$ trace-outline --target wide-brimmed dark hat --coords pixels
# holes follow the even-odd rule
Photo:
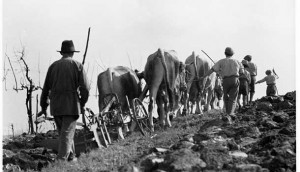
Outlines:
[[[230,47],[226,47],[225,51],[225,55],[232,56],[234,53],[233,49]]]
[[[66,53],[79,52],[81,51],[76,51],[72,40],[65,40],[62,42],[61,49],[62,50],[58,51],[56,52]]]

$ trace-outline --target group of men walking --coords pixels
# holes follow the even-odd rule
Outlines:
[[[241,62],[232,58],[234,52],[232,48],[228,47],[225,50],[225,54],[226,58],[224,58],[215,63],[212,67],[203,77],[203,78],[208,76],[214,72],[218,73],[222,77],[223,81],[222,81],[224,96],[224,106],[226,113],[224,119],[229,123],[231,123],[231,116],[235,116],[235,110],[237,105],[241,106],[240,101],[240,96],[243,95],[243,106],[250,105],[252,104],[255,91],[255,84],[261,83],[265,81],[268,85],[267,90],[267,96],[275,96],[277,92],[276,84],[276,80],[278,77],[275,73],[275,75],[269,70],[266,71],[266,77],[256,82],[257,71],[257,67],[252,61],[252,56],[247,54]],[[250,98],[247,96],[250,95]]]
[[[38,116],[47,115],[47,108],[50,103],[50,113],[54,118],[59,134],[59,145],[57,159],[64,161],[71,160],[75,160],[74,134],[76,127],[76,121],[82,112],[83,108],[88,100],[90,87],[88,83],[87,77],[82,64],[72,59],[74,53],[79,52],[75,50],[72,40],[66,40],[62,42],[61,50],[59,52],[62,56],[62,58],[54,62],[48,69],[41,97],[40,105],[42,109],[42,111],[38,113]],[[226,58],[222,59],[215,63],[212,67],[203,77],[209,76],[213,72],[217,72],[222,78],[222,82],[224,94],[224,104],[226,111],[226,117],[230,123],[230,116],[234,115],[236,101],[240,93],[244,96],[244,101],[243,105],[251,104],[255,90],[255,83],[260,83],[266,81],[268,85],[267,91],[267,95],[276,95],[276,90],[275,80],[279,77],[276,77],[270,73],[271,71],[266,71],[267,76],[261,80],[256,82],[257,69],[255,64],[251,62],[252,58],[250,55],[245,56],[244,60],[241,62],[232,58],[234,51],[229,46],[225,50],[225,54]],[[250,102],[248,102],[248,95],[250,91]]]

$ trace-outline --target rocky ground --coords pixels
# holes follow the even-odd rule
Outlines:
[[[273,97],[263,97],[255,102],[253,106],[241,109],[236,115],[233,120],[233,124],[229,125],[222,120],[222,112],[217,110],[211,110],[200,117],[204,122],[196,133],[189,133],[182,136],[179,142],[174,143],[169,147],[165,147],[161,148],[157,147],[145,151],[146,153],[132,164],[128,164],[119,168],[120,171],[156,171],[158,172],[169,171],[260,171],[281,172],[296,171],[296,92],[290,92],[283,96]],[[4,171],[13,171],[13,169],[20,169],[24,170],[29,169],[39,170],[55,160],[56,153],[53,149],[41,147],[41,142],[47,138],[47,142],[50,143],[51,138],[56,138],[57,134],[51,131],[46,134],[42,134],[35,136],[24,135],[14,139],[6,140],[3,144],[3,165]],[[184,125],[182,127],[188,128],[192,126]]]

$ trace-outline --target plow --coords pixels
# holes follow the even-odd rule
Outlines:
[[[128,111],[122,111],[120,102],[118,97],[115,93],[111,93],[104,96],[105,107],[98,113],[95,113],[91,108],[85,108],[82,114],[82,122],[77,122],[77,126],[82,127],[82,130],[80,130],[79,134],[75,134],[74,141],[76,153],[84,152],[88,152],[95,148],[99,149],[108,147],[112,143],[112,139],[111,134],[116,127],[122,138],[124,138],[123,131],[127,132],[140,132],[143,136],[147,137],[151,137],[151,131],[148,114],[141,100],[137,98],[133,99],[131,104],[126,96],[127,101]],[[51,140],[46,140],[40,143],[44,147],[52,149],[57,150],[58,144],[58,139]],[[130,126],[130,131],[129,130],[128,126]]]

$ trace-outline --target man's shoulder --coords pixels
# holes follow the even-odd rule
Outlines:
[[[75,63],[79,71],[82,71],[83,69],[83,64],[80,62],[76,60],[72,59],[72,63],[73,61],[74,65]]]
[[[79,61],[72,59],[74,58],[62,58],[58,60],[52,63],[53,64],[49,67],[52,67],[57,65],[61,66],[61,65],[65,66],[64,65],[72,64],[76,66],[79,70],[82,70],[83,66],[82,63],[78,62]]]
[[[227,58],[223,58],[218,61],[216,63],[220,64],[224,63],[229,59]]]
[[[68,58],[65,60],[72,61],[70,62],[74,63],[79,67],[83,66],[82,63],[72,58]]]
[[[238,67],[243,68],[243,65],[242,64],[239,60],[231,58],[229,60],[231,61],[228,63],[233,64]]]
[[[226,58],[219,60],[225,63],[228,62],[233,63],[231,62],[238,63],[242,63],[236,59],[235,59],[231,57],[232,58]]]
[[[49,68],[53,68],[55,66],[60,63],[61,59],[54,61],[49,67]]]
[[[248,64],[256,67],[256,64],[252,62],[248,62],[250,63]]]
[[[82,66],[82,63],[76,60],[71,58],[72,61],[77,64],[81,66]]]

